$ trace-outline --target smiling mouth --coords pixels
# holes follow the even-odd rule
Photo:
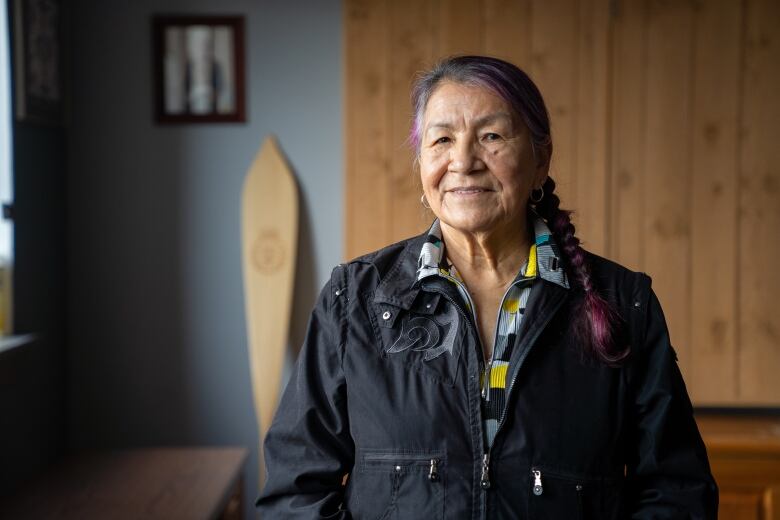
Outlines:
[[[491,190],[475,187],[460,187],[448,191],[458,195],[472,195],[476,194],[485,193]]]

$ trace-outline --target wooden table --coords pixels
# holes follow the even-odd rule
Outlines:
[[[243,467],[247,456],[247,450],[243,448],[153,448],[70,456],[22,489],[20,493],[0,505],[0,518],[27,519],[110,519],[114,520],[133,519],[207,519],[240,520],[242,516]]]

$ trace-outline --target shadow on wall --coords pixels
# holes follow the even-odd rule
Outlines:
[[[184,323],[186,281],[182,275],[187,259],[184,254],[183,187],[187,185],[186,141],[180,133],[151,128],[150,121],[136,123],[144,128],[100,129],[91,134],[111,142],[121,139],[120,131],[138,135],[154,131],[156,138],[152,144],[132,139],[112,157],[100,156],[92,168],[73,176],[71,192],[78,203],[71,205],[71,274],[69,315],[71,323],[69,349],[71,445],[74,450],[136,446],[185,444],[203,442],[195,432],[195,417],[200,413],[189,388],[197,384],[190,371],[193,361]],[[102,145],[78,136],[73,144],[77,157],[90,157],[92,147]]]
[[[294,362],[297,358],[305,337],[307,326],[312,309],[320,289],[316,284],[316,274],[315,270],[316,260],[313,239],[313,232],[308,204],[298,182],[298,177],[293,169],[300,202],[299,207],[299,233],[298,238],[294,288],[289,331],[289,343],[290,357]]]

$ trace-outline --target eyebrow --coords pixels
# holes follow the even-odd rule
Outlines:
[[[473,123],[477,126],[483,126],[499,119],[506,119],[512,121],[511,115],[506,112],[497,112],[477,118]],[[425,131],[427,131],[433,128],[437,128],[452,129],[452,125],[448,122],[444,121],[437,121],[426,126]]]

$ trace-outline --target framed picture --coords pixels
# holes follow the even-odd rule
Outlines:
[[[62,5],[60,0],[14,0],[14,65],[16,120],[27,121],[54,125],[62,123],[63,116],[62,43],[61,35]]]
[[[155,118],[158,123],[226,122],[245,122],[245,84],[244,19],[239,16],[184,16],[156,15],[152,19],[155,104]]]

